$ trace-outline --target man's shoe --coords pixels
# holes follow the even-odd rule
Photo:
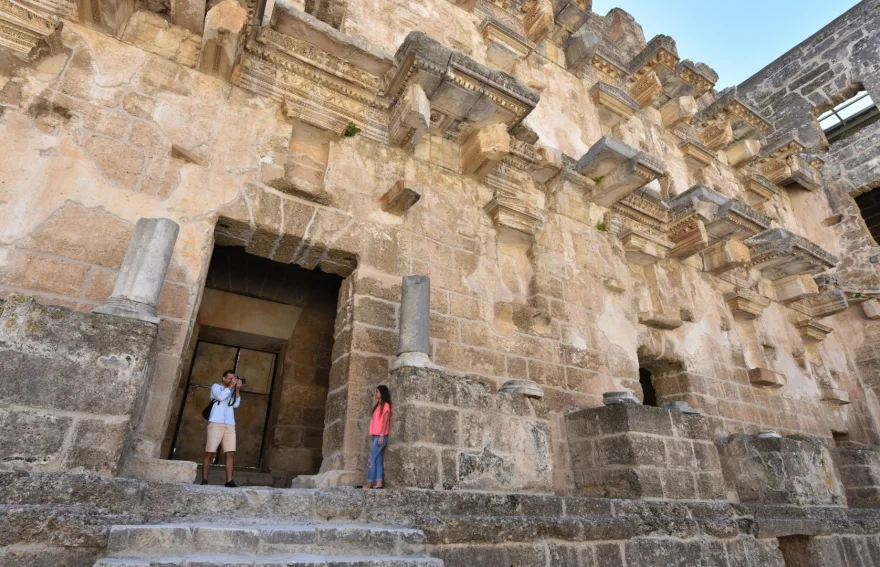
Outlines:
[[[237,485],[234,481],[230,481],[225,484],[225,487],[237,487]]]
[[[201,485],[207,485],[209,484],[208,480],[204,479],[203,479],[200,484]]]

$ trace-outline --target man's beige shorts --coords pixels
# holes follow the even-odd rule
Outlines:
[[[218,446],[222,444],[222,452],[236,452],[236,437],[235,426],[222,423],[218,423],[210,422],[207,427],[207,435],[206,452],[213,453],[217,452]]]

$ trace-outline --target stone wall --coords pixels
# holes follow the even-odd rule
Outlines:
[[[717,451],[705,417],[673,410],[628,404],[617,404],[600,408],[593,408],[571,413],[566,416],[568,436],[575,486],[579,494],[611,498],[659,498],[671,500],[723,500],[727,497],[725,484]]]
[[[72,471],[117,475],[134,442],[133,435],[145,396],[155,355],[156,325],[112,316],[77,312],[65,307],[41,305],[32,298],[12,296],[0,305],[0,375],[4,393],[0,405],[0,425],[6,433],[0,441],[0,469],[25,471]]]
[[[548,408],[541,400],[531,400],[518,393],[494,392],[488,384],[478,379],[448,375],[439,370],[406,367],[392,371],[387,383],[394,396],[392,427],[390,441],[386,454],[387,480],[394,485],[451,490],[451,489],[548,490],[552,488],[554,464]]]
[[[602,392],[626,388],[639,394],[638,369],[674,364],[680,375],[661,384],[667,399],[685,399],[710,418],[715,436],[772,428],[830,438],[836,433],[864,443],[876,443],[877,397],[864,389],[856,355],[865,319],[854,309],[813,317],[808,304],[781,300],[769,275],[740,256],[724,270],[709,270],[701,246],[710,244],[705,222],[692,215],[682,224],[669,215],[688,208],[683,193],[700,184],[717,195],[700,212],[724,202],[746,215],[740,239],[762,230],[786,229],[842,257],[846,270],[867,272],[868,252],[855,241],[865,232],[823,225],[838,205],[836,193],[772,187],[772,200],[760,210],[743,208],[757,190],[746,160],[764,164],[745,138],[709,149],[697,134],[714,122],[711,68],[681,60],[670,37],[645,42],[636,22],[619,10],[603,17],[571,4],[566,22],[536,11],[536,37],[517,43],[525,25],[488,7],[431,0],[420,6],[360,1],[347,2],[345,19],[334,28],[284,3],[266,16],[259,39],[227,28],[202,41],[247,41],[229,50],[239,60],[193,63],[193,38],[173,16],[168,33],[156,33],[155,17],[136,14],[119,40],[71,20],[59,33],[63,51],[0,75],[0,138],[16,141],[0,158],[0,168],[13,173],[3,209],[1,291],[41,294],[41,299],[86,310],[109,292],[130,225],[140,217],[166,217],[180,224],[180,234],[161,302],[157,368],[136,449],[140,457],[158,457],[191,340],[213,245],[242,246],[248,254],[346,277],[338,306],[323,439],[324,470],[364,470],[367,446],[366,429],[373,387],[384,380],[395,352],[400,277],[429,274],[433,285],[431,358],[453,376],[476,376],[492,393],[510,379],[529,379],[542,386],[554,463],[567,463],[563,413],[600,405]],[[499,86],[510,99],[487,99],[492,115],[468,118],[458,132],[450,121],[431,125],[417,87],[390,94],[379,89],[405,72],[406,54],[418,52],[433,61],[455,61],[480,81]],[[585,174],[577,163],[605,134],[613,136],[628,157],[613,175]],[[602,41],[593,60],[568,60],[566,45],[583,24]],[[662,59],[673,66],[657,70],[666,82],[640,82],[656,99],[634,103],[635,81],[652,76],[643,65]],[[456,97],[436,95],[427,82],[419,85],[438,121]],[[399,209],[382,200],[396,186],[420,197]],[[834,265],[826,256],[796,275],[808,278]],[[747,379],[750,371],[784,378],[770,386]],[[724,219],[708,232],[728,245]],[[680,74],[700,84],[700,92],[681,83]],[[759,126],[775,124],[757,114],[747,116]],[[556,469],[557,486],[566,486],[564,466]],[[161,36],[162,49],[141,49]],[[801,248],[786,257],[796,266]]]

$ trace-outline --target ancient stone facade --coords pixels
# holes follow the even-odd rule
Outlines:
[[[214,513],[233,524],[246,557],[213,564],[245,564],[261,552],[293,565],[307,553],[398,565],[791,565],[880,563],[880,403],[880,251],[858,205],[875,201],[880,181],[879,121],[829,143],[816,118],[861,90],[880,101],[880,8],[866,0],[739,86],[718,90],[716,73],[663,35],[648,39],[627,12],[592,13],[590,0],[266,1],[0,0],[0,281],[4,385],[0,422],[16,434],[0,442],[0,516],[18,528],[0,531],[0,559],[40,565],[118,564],[118,557],[190,554],[196,563],[216,536],[201,524]],[[225,491],[160,483],[193,481],[206,388],[228,364],[249,377],[239,430],[242,482],[280,487]],[[368,456],[367,426],[377,384],[390,385],[395,409],[386,461],[391,492],[362,494],[344,487],[362,484]],[[282,531],[249,527],[260,520],[287,523]],[[38,532],[48,521],[64,528],[51,537]],[[180,533],[156,525],[180,520]]]

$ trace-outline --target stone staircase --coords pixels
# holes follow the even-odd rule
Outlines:
[[[95,567],[164,567],[169,566],[200,567],[443,567],[443,561],[425,555],[425,536],[420,530],[380,526],[375,524],[330,522],[316,523],[257,523],[224,521],[215,523],[200,522],[144,525],[117,525],[110,529],[106,556],[95,563]]]

